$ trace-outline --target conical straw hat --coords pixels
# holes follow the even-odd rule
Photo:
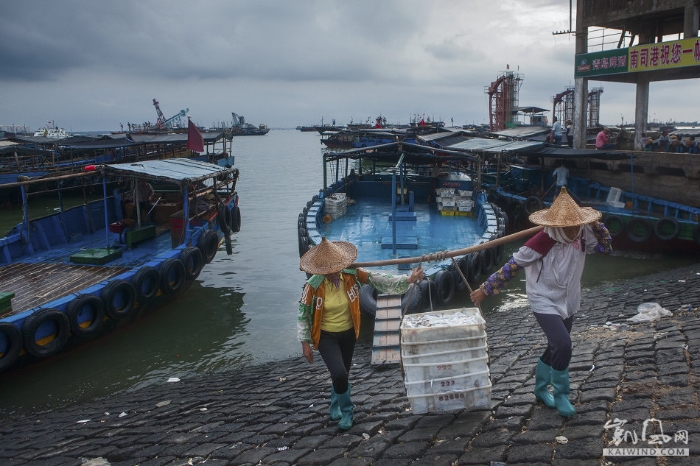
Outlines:
[[[330,241],[323,237],[320,244],[308,250],[300,259],[300,269],[306,272],[314,274],[330,274],[338,272],[352,264],[356,258],[358,254],[357,248],[351,243],[343,241]]]
[[[552,227],[564,227],[584,225],[592,222],[601,218],[602,214],[598,211],[589,207],[579,207],[573,199],[568,193],[565,187],[562,187],[560,193],[552,204],[551,208],[538,211],[529,216],[529,220],[534,224]]]

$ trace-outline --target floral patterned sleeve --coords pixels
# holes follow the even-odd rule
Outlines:
[[[313,302],[314,289],[309,283],[305,284],[299,307],[297,323],[297,336],[299,341],[311,343],[312,342],[311,335],[311,329],[313,310],[312,304]]]
[[[596,246],[595,251],[600,253],[609,254],[612,250],[612,239],[610,233],[602,222],[596,221],[596,222],[589,224],[596,238],[598,243]]]
[[[500,293],[502,290],[511,279],[516,276],[521,268],[515,261],[512,257],[505,265],[491,275],[479,288],[488,296]]]
[[[365,283],[365,276],[367,282],[381,294],[403,294],[409,289],[409,283],[407,282],[408,276],[404,275],[395,276],[377,272],[367,272],[361,269],[358,269],[357,274],[358,279],[361,283]]]

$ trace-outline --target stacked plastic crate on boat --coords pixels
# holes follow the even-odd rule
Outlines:
[[[436,191],[436,200],[438,208],[442,215],[447,216],[454,216],[457,210],[455,198],[455,188],[437,188]]]
[[[401,354],[406,392],[414,414],[462,409],[490,408],[491,396],[491,383],[489,374],[487,341],[484,320],[477,308],[463,308],[450,310],[405,315],[401,324]]]
[[[456,191],[459,195],[455,196],[455,200],[457,208],[456,215],[463,216],[471,216],[473,211],[474,203],[472,197],[473,191],[462,190],[460,189]]]
[[[341,217],[346,214],[347,208],[347,198],[345,193],[335,193],[325,199],[324,205],[326,214],[331,216],[332,220],[336,220],[337,218]]]

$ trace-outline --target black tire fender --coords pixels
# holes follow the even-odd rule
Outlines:
[[[420,289],[417,284],[413,284],[409,286],[407,292],[403,294],[401,302],[401,307],[404,314],[410,314],[419,312],[422,310],[423,302]]]
[[[483,273],[487,274],[493,268],[494,264],[494,251],[491,247],[480,251],[479,253],[481,260],[481,268]]]
[[[22,347],[22,334],[19,328],[13,324],[8,322],[0,322],[0,372],[12,366],[18,360]]]
[[[367,284],[362,284],[360,291],[360,309],[363,314],[374,319],[376,317],[377,303],[377,292],[371,285]]]
[[[232,232],[239,232],[241,228],[241,214],[240,209],[238,205],[235,205],[232,209],[232,223],[231,228]]]
[[[615,215],[610,215],[605,218],[604,223],[611,237],[617,237],[625,232],[625,225],[623,220],[621,216]]]
[[[435,275],[435,281],[437,285],[438,295],[438,302],[441,304],[448,304],[453,298],[455,291],[455,286],[454,275],[450,271],[442,270]]]
[[[639,243],[647,241],[650,238],[653,231],[653,228],[650,221],[645,218],[639,217],[633,217],[628,223],[626,229],[627,235],[630,240]]]
[[[188,247],[181,252],[179,258],[185,266],[186,276],[188,280],[195,280],[200,274],[204,265],[204,260],[201,251],[195,247]]]
[[[197,246],[199,248],[203,258],[206,263],[210,263],[214,258],[218,250],[219,242],[218,236],[215,232],[211,230],[206,230],[200,237],[198,241]]]
[[[523,207],[526,213],[529,215],[543,208],[543,204],[541,199],[536,196],[527,197],[523,203]]]
[[[478,252],[474,252],[469,254],[469,265],[467,278],[470,283],[475,283],[481,274],[482,270],[482,263],[480,254]]]
[[[233,222],[232,219],[232,215],[231,211],[224,203],[219,206],[217,217],[217,221],[221,231],[226,235],[231,233],[232,229],[231,228]]]
[[[680,227],[679,223],[675,218],[671,217],[662,217],[654,226],[654,232],[657,237],[663,241],[667,241],[675,239],[678,235],[680,231]]]
[[[160,282],[161,278],[160,273],[156,267],[146,266],[141,268],[132,276],[131,281],[135,288],[137,301],[142,304],[148,303],[155,299],[160,289]]]
[[[70,331],[70,326],[66,314],[52,308],[46,308],[38,311],[32,314],[25,319],[22,325],[22,332],[25,351],[32,356],[39,358],[47,357],[58,353],[64,346],[68,340]],[[36,333],[41,327],[46,325],[53,326],[53,338],[49,341],[42,343],[47,337],[37,339]]]
[[[438,302],[438,292],[437,285],[434,281],[430,280],[423,279],[418,283],[424,305],[424,310],[432,310],[437,306]]]
[[[159,270],[161,275],[161,289],[165,295],[170,295],[174,294],[184,287],[186,276],[186,271],[184,263],[176,258],[168,258],[160,266]]]
[[[68,319],[71,332],[74,336],[85,338],[92,338],[98,335],[101,331],[104,325],[104,320],[106,311],[104,301],[97,296],[93,295],[80,295],[71,301],[66,308],[66,315]]]
[[[135,309],[136,295],[136,290],[133,284],[128,281],[119,279],[111,282],[103,289],[101,295],[105,305],[105,311],[108,316],[113,319],[118,320],[124,319],[133,313]]]

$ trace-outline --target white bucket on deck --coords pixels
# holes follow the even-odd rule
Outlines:
[[[486,339],[485,322],[477,308],[463,308],[459,309],[405,315],[401,325],[401,352],[405,387],[414,414],[461,409],[490,408],[491,388],[488,364],[488,351]]]

